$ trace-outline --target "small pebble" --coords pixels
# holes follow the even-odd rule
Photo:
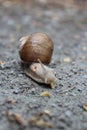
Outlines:
[[[68,63],[71,62],[71,58],[70,57],[66,57],[65,59],[64,57],[64,62]]]
[[[67,117],[71,117],[72,116],[72,112],[68,110],[68,111],[65,112],[65,114]]]
[[[20,92],[18,90],[14,90],[13,92],[14,94],[18,94]]]

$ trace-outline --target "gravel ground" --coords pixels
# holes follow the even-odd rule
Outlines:
[[[82,12],[82,11],[74,9],[63,9],[63,10],[56,8],[48,8],[44,6],[42,7],[35,7],[27,9],[23,8],[23,5],[6,6],[4,3],[0,7],[0,89],[0,130],[13,130],[11,129],[17,130],[21,129],[26,130],[43,130],[41,129],[48,130],[87,130],[87,70],[87,11]],[[36,32],[45,32],[51,37],[54,42],[54,47],[55,45],[53,56],[50,65],[55,70],[57,74],[57,78],[59,79],[59,83],[56,84],[54,90],[49,87],[50,86],[38,84],[29,78],[24,74],[23,69],[20,64],[20,60],[18,52],[19,50],[19,39],[23,36],[30,34]],[[41,93],[46,91],[50,93],[49,97],[44,96],[44,97],[40,96]]]

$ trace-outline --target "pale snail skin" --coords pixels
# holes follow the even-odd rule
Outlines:
[[[31,63],[27,69],[25,66],[24,72],[25,74],[34,80],[39,83],[43,83],[48,84],[52,87],[50,88],[54,88],[55,86],[55,82],[57,82],[58,81],[55,75],[55,73],[53,69],[48,67],[47,65],[44,65],[40,59],[37,59],[37,62],[39,63],[32,62],[34,63]],[[24,36],[26,37],[22,37],[20,40],[21,44],[20,45],[20,51],[22,49],[28,39],[29,36]]]
[[[27,75],[33,79],[34,80],[40,83],[50,84],[51,88],[54,88],[55,86],[55,82],[57,82],[57,78],[55,77],[55,73],[56,74],[52,68],[50,68],[47,66],[41,63],[40,59],[39,62],[40,63],[33,63],[28,67],[30,68],[25,68],[25,71],[24,71],[26,75]]]

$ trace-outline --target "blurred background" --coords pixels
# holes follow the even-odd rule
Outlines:
[[[73,7],[79,9],[85,10],[87,7],[87,0],[0,0],[0,3],[6,5],[6,6],[10,6],[12,4],[20,4],[20,3],[24,5],[25,7],[25,5],[28,6],[38,6],[36,5],[48,7],[61,8],[72,8]]]
[[[11,4],[17,4],[21,3],[26,5],[29,6],[36,6],[37,5],[44,6],[48,7],[46,6],[57,8],[69,8],[73,7],[79,9],[77,8],[82,9],[83,9],[83,10],[87,8],[87,0],[0,0],[0,3],[3,4],[7,5],[7,6]]]
[[[55,7],[68,8],[73,7],[81,9],[85,10],[83,9],[87,9],[87,0],[0,0],[1,5],[2,4],[6,4],[7,6],[11,4],[17,4],[21,3],[26,5],[29,6],[38,5],[45,6],[53,7],[57,8]]]

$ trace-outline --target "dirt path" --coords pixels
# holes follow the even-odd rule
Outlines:
[[[41,7],[43,8],[37,7],[28,10],[24,9],[19,5],[8,7],[5,5],[1,5],[0,8],[0,130],[18,130],[23,128],[23,130],[36,130],[40,129],[51,130],[49,129],[56,130],[87,130],[87,109],[86,105],[84,106],[84,103],[87,103],[87,12],[78,11],[74,9],[70,10],[68,9],[62,10],[53,8]],[[59,78],[59,82],[54,89],[50,89],[50,87],[43,85],[38,84],[25,76],[19,62],[19,54],[18,56],[19,45],[18,41],[22,35],[23,36],[34,32],[44,32],[48,34],[53,39],[55,48],[51,65],[57,73],[57,78]],[[50,97],[41,97],[40,94],[45,91],[50,92]],[[85,106],[85,110],[81,108]]]

